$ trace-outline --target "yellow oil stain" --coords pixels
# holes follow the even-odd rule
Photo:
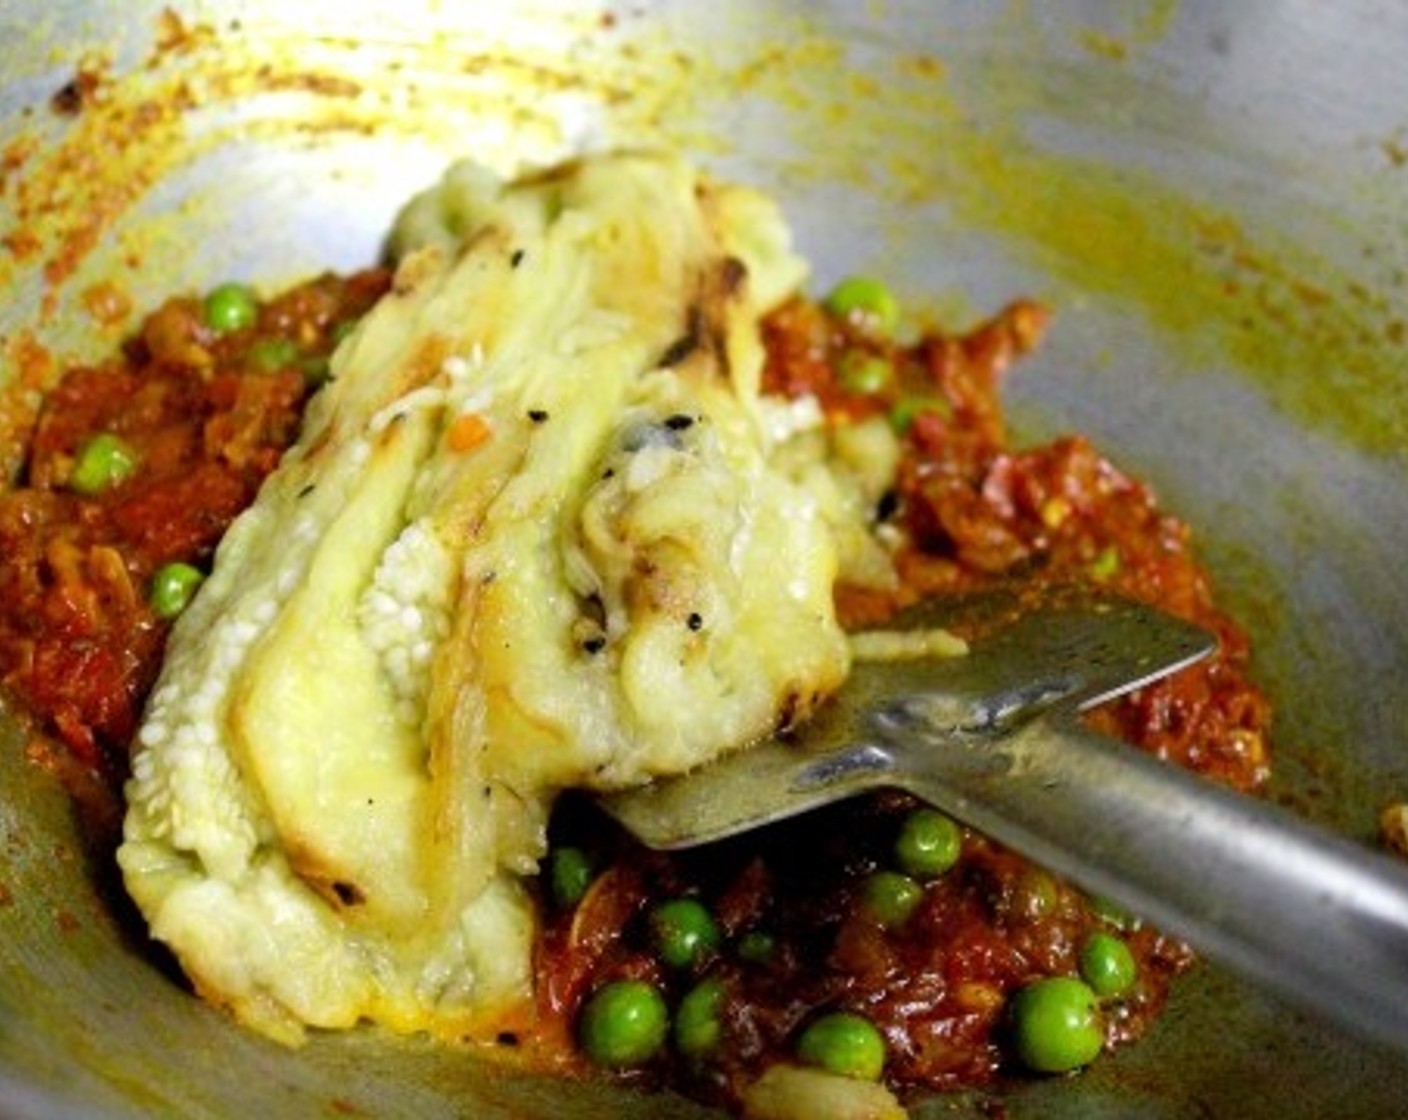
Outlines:
[[[1110,11],[1122,20],[1122,26],[1118,31],[1102,27],[1085,27],[1077,31],[1076,40],[1090,54],[1117,63],[1127,62],[1163,40],[1172,27],[1178,15],[1179,5],[1178,0],[1148,0],[1140,5],[1126,5]]]
[[[668,113],[669,91],[684,70],[674,57],[633,58],[628,50],[612,51],[597,16],[565,13],[558,38],[569,45],[590,34],[604,41],[599,60],[586,64],[580,52],[503,35],[444,32],[433,36],[401,35],[391,23],[384,38],[302,34],[246,21],[238,35],[182,20],[168,11],[157,20],[146,55],[119,71],[116,48],[97,55],[80,47],[58,64],[75,78],[50,105],[35,105],[5,139],[0,160],[0,276],[14,296],[8,320],[13,333],[18,322],[61,353],[80,354],[93,348],[82,327],[82,293],[99,283],[119,288],[151,279],[169,262],[202,250],[182,238],[182,226],[198,207],[216,205],[201,192],[153,207],[150,198],[219,152],[259,146],[312,149],[350,139],[407,137],[455,155],[471,154],[505,171],[560,155],[568,144],[566,103],[599,106],[615,127],[640,128],[655,115]],[[648,84],[635,77],[644,64],[654,77]]]
[[[778,181],[757,184],[784,198],[793,187],[837,183],[869,196],[890,216],[896,245],[913,239],[904,217],[911,207],[941,205],[955,227],[983,231],[1054,279],[1056,301],[1096,297],[1149,322],[1188,373],[1231,366],[1298,423],[1377,452],[1403,447],[1408,388],[1402,297],[1330,263],[1288,229],[1276,235],[1196,200],[1151,172],[1041,146],[1026,123],[1043,109],[1043,74],[996,63],[974,89],[946,56],[943,36],[901,57],[882,75],[854,63],[858,42],[842,42],[796,11],[776,17],[761,36],[755,19],[722,20],[709,53],[687,49],[668,33],[617,27],[588,12],[570,30],[568,52],[548,46],[549,34],[498,43],[460,30],[416,38],[389,24],[376,37],[300,36],[252,27],[237,37],[167,22],[152,57],[121,78],[104,74],[101,93],[54,138],[38,127],[9,139],[0,181],[15,218],[0,263],[7,281],[42,263],[50,320],[66,308],[66,290],[143,274],[180,246],[181,212],[133,217],[143,199],[168,178],[225,144],[327,144],[348,137],[413,136],[449,153],[469,152],[500,166],[549,158],[573,141],[564,131],[564,103],[600,113],[598,143],[667,143],[702,157],[729,157],[739,146],[726,121],[765,111],[779,144],[768,156]],[[1123,57],[1163,40],[1179,11],[1173,0],[1149,0],[1115,26]],[[1039,11],[1022,0],[1012,0],[1000,33],[1029,46],[1044,34]],[[886,6],[874,2],[858,18],[879,18]]]
[[[1027,126],[1032,117],[1046,111],[1041,73],[995,62],[984,69],[982,89],[964,88],[938,54],[917,53],[901,61],[880,85],[863,72],[835,80],[837,56],[800,36],[768,65],[749,71],[764,78],[753,90],[789,112],[787,137],[803,139],[782,165],[790,182],[841,182],[871,194],[893,215],[893,243],[915,252],[904,214],[912,207],[939,204],[949,213],[953,227],[983,231],[1052,280],[1057,315],[1063,299],[1093,299],[1137,317],[1154,329],[1180,377],[1228,373],[1254,383],[1291,422],[1376,454],[1397,453],[1408,445],[1408,340],[1403,283],[1390,291],[1302,240],[1290,220],[1281,227],[1254,206],[1244,214],[1210,204],[1151,170],[1042,146]],[[1136,29],[1143,44],[1166,34],[1178,7],[1172,3],[1147,4]],[[1034,19],[1019,1],[1008,11],[1009,20]],[[1367,251],[1373,233],[1346,230]],[[814,66],[833,67],[828,82]]]
[[[1001,231],[1052,274],[1115,305],[1129,306],[1158,329],[1165,344],[1187,370],[1233,368],[1258,385],[1270,400],[1300,426],[1327,433],[1377,454],[1404,448],[1408,413],[1408,356],[1396,300],[1375,291],[1287,233],[1279,237],[1253,236],[1236,216],[1199,204],[1149,174],[1018,147],[997,138],[969,135],[962,141],[965,185],[949,197],[961,219]]]

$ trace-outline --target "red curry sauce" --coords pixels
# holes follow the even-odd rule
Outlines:
[[[121,355],[100,365],[72,369],[47,397],[17,486],[0,494],[0,681],[81,764],[114,787],[126,774],[128,748],[147,692],[155,679],[169,626],[152,609],[148,587],[159,567],[178,560],[205,569],[229,522],[253,500],[259,485],[297,434],[303,403],[326,363],[337,327],[361,315],[385,289],[387,279],[378,271],[345,279],[327,276],[292,290],[260,307],[257,321],[245,329],[220,334],[206,324],[199,299],[173,298],[152,314]],[[70,484],[76,456],[87,440],[101,432],[118,436],[134,454],[137,468],[128,478],[96,495],[77,494]]]
[[[1039,977],[1076,975],[1079,948],[1092,931],[1116,931],[1132,950],[1139,978],[1131,990],[1102,1004],[1107,1046],[1138,1038],[1165,1003],[1171,979],[1192,961],[1185,946],[1091,898],[967,829],[958,865],[924,887],[923,902],[900,928],[888,928],[860,900],[866,876],[885,866],[899,824],[916,803],[903,794],[883,794],[836,807],[695,853],[667,856],[642,850],[583,805],[560,810],[553,842],[594,851],[603,870],[579,906],[550,915],[541,951],[544,1006],[567,1023],[586,995],[610,979],[644,978],[666,990],[671,1005],[706,976],[723,982],[724,1045],[704,1064],[679,1061],[663,1075],[707,1099],[729,1103],[770,1063],[789,1058],[799,1030],[822,1010],[857,1011],[881,1029],[887,1044],[886,1081],[903,1093],[974,1087],[1015,1071],[1005,1013],[1012,993]],[[1018,451],[1007,440],[999,391],[1003,371],[1038,342],[1048,317],[1042,307],[1022,302],[961,337],[933,333],[906,347],[872,337],[809,302],[795,301],[765,323],[767,392],[817,396],[830,416],[856,418],[908,408],[905,455],[895,491],[875,514],[904,532],[898,562],[904,586],[894,595],[841,586],[837,602],[847,626],[876,624],[919,597],[954,595],[1016,580],[1026,587],[1095,583],[1190,618],[1217,633],[1222,647],[1216,657],[1094,713],[1096,724],[1162,757],[1248,790],[1267,777],[1268,703],[1247,675],[1248,639],[1216,605],[1183,523],[1159,509],[1151,489],[1117,469],[1080,436]],[[683,977],[662,966],[651,946],[646,916],[653,901],[684,895],[705,900],[723,929],[723,949]],[[858,393],[845,388],[844,371],[868,356],[882,359],[894,374],[883,387]],[[767,961],[747,960],[739,948],[759,930],[775,945]]]
[[[958,865],[925,886],[921,904],[898,929],[879,922],[859,900],[864,878],[880,865],[912,800],[884,793],[699,851],[669,855],[643,850],[588,806],[566,797],[554,817],[550,840],[588,852],[596,873],[580,902],[559,906],[545,887],[538,967],[544,1040],[568,1057],[581,1001],[608,980],[642,977],[662,987],[672,1005],[705,976],[722,982],[723,1043],[703,1063],[665,1055],[625,1077],[673,1085],[703,1099],[736,1104],[742,1085],[791,1051],[798,1028],[822,1009],[859,1011],[880,1029],[887,1043],[886,1079],[901,1092],[982,1085],[1012,1068],[1004,1017],[1010,995],[1036,977],[1075,974],[1078,948],[1091,930],[1117,930],[1135,955],[1135,986],[1103,1007],[1107,1045],[1138,1037],[1165,1002],[1170,979],[1191,959],[1183,946],[1104,907],[1034,866],[965,829]],[[161,656],[167,626],[152,612],[145,589],[157,567],[176,558],[207,567],[221,534],[296,434],[301,405],[342,324],[362,314],[386,287],[383,273],[322,278],[261,306],[255,326],[222,336],[202,325],[198,301],[174,299],[152,315],[120,359],[72,371],[50,396],[18,487],[0,496],[0,664],[5,685],[84,766],[114,784],[125,773],[126,748]],[[877,338],[801,299],[777,311],[765,325],[767,391],[784,395],[815,394],[833,419],[906,411],[901,475],[875,516],[899,532],[902,589],[892,594],[841,586],[837,605],[848,626],[874,624],[918,597],[956,594],[994,583],[1095,583],[1162,606],[1215,630],[1222,643],[1217,657],[1097,712],[1097,723],[1153,753],[1248,790],[1265,778],[1268,704],[1246,675],[1246,637],[1216,606],[1183,524],[1160,509],[1148,487],[1117,469],[1080,436],[1018,451],[1007,441],[998,387],[1005,368],[1039,341],[1047,313],[1022,302],[966,335],[930,334],[909,346]],[[669,971],[650,948],[645,916],[653,901],[684,895],[706,901],[723,934],[720,946],[683,974]],[[110,493],[87,499],[66,488],[76,447],[101,430],[118,433],[137,449],[140,468]],[[881,360],[893,376],[863,392],[847,389],[844,371],[866,357]],[[273,365],[256,359],[269,340],[294,340],[297,357]]]
[[[796,302],[776,313],[767,326],[766,389],[794,395],[815,390],[832,412],[856,415],[891,408],[907,394],[933,400],[913,417],[891,517],[906,530],[906,544],[898,558],[905,591],[882,602],[857,589],[839,589],[843,619],[853,624],[882,618],[903,602],[1018,579],[1028,584],[1093,583],[1180,615],[1217,634],[1220,655],[1100,711],[1096,722],[1160,756],[1250,791],[1268,777],[1265,733],[1270,714],[1265,698],[1247,677],[1249,646],[1245,632],[1215,604],[1209,578],[1192,550],[1189,526],[1160,509],[1150,487],[1120,471],[1081,435],[1029,449],[1013,449],[1006,436],[999,382],[1007,367],[1039,342],[1048,313],[1024,301],[961,337],[930,334],[911,347],[895,347],[846,327],[814,305]],[[857,351],[882,356],[898,370],[895,382],[880,394],[847,394],[836,373]]]

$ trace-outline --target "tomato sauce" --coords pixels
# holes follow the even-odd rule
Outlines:
[[[886,1081],[902,1094],[978,1086],[1015,1072],[1006,1011],[1013,993],[1038,977],[1075,975],[1080,947],[1092,930],[1114,931],[1128,945],[1138,969],[1134,985],[1102,1006],[1107,1047],[1139,1037],[1165,1002],[1171,980],[1192,960],[1186,948],[966,829],[953,868],[923,884],[922,898],[901,924],[880,920],[863,898],[867,878],[889,861],[898,827],[916,805],[908,796],[886,792],[700,850],[668,855],[644,850],[583,800],[565,795],[550,824],[551,847],[584,852],[593,872],[581,898],[557,899],[543,882],[537,968],[543,1044],[565,1068],[588,1071],[573,1042],[582,1002],[612,979],[648,979],[673,1005],[704,978],[720,983],[721,1043],[704,1059],[664,1053],[621,1078],[673,1086],[701,1099],[734,1106],[747,1082],[792,1053],[798,1031],[821,1010],[854,1010],[876,1026],[886,1042]],[[261,305],[253,324],[223,334],[206,325],[199,300],[173,299],[156,311],[120,357],[97,367],[75,369],[49,394],[19,483],[0,497],[0,666],[5,686],[79,766],[117,790],[144,698],[157,673],[168,626],[154,611],[148,590],[155,572],[176,560],[207,570],[220,537],[297,434],[301,408],[343,326],[363,314],[387,287],[381,271],[321,278]],[[876,625],[919,597],[954,596],[992,586],[1093,584],[1161,606],[1214,630],[1222,644],[1216,657],[1095,712],[1096,725],[1170,761],[1251,791],[1266,779],[1269,705],[1247,675],[1248,639],[1217,606],[1184,524],[1160,508],[1153,494],[1078,435],[1022,449],[1008,441],[999,390],[1004,370],[1039,342],[1048,313],[1020,302],[970,332],[899,344],[800,298],[767,319],[765,390],[785,396],[816,395],[832,423],[885,414],[903,432],[904,454],[897,482],[874,513],[899,541],[897,591],[839,586],[836,603],[846,626]],[[719,927],[720,942],[685,970],[668,968],[652,946],[647,917],[654,902],[682,896],[703,900]],[[117,435],[135,452],[136,471],[98,495],[76,494],[71,483],[78,449],[97,432]]]
[[[919,907],[896,929],[873,914],[862,898],[868,876],[891,863],[894,837],[915,801],[893,792],[864,798],[697,852],[668,855],[644,851],[586,805],[567,801],[557,813],[553,843],[587,849],[603,869],[578,905],[549,910],[540,963],[544,1011],[569,1025],[585,997],[607,981],[644,978],[664,989],[672,1005],[705,977],[722,982],[723,1042],[705,1063],[676,1058],[635,1077],[660,1077],[706,1099],[736,1105],[743,1087],[771,1064],[792,1058],[799,1029],[823,1010],[856,1011],[878,1027],[887,1044],[886,1081],[903,1095],[975,1087],[1021,1072],[1013,1058],[1007,1009],[1013,993],[1039,977],[1078,975],[1080,946],[1096,931],[1113,932],[1128,945],[1138,970],[1135,985],[1102,1006],[1107,1047],[1139,1038],[1165,1004],[1171,980],[1193,960],[1186,947],[966,829],[957,865],[925,885]],[[1160,509],[1150,488],[1119,470],[1079,435],[1019,451],[1007,439],[999,387],[1004,370],[1039,342],[1048,314],[1038,305],[1020,302],[963,336],[932,333],[909,346],[874,337],[813,303],[798,300],[779,310],[765,323],[765,390],[787,396],[815,395],[835,421],[889,414],[905,426],[905,451],[895,491],[884,498],[875,518],[902,531],[898,592],[838,587],[838,608],[848,626],[877,625],[914,600],[1016,584],[1035,595],[1044,588],[1092,584],[1160,606],[1215,631],[1222,645],[1214,658],[1096,711],[1092,723],[1152,753],[1249,791],[1267,778],[1268,703],[1247,675],[1247,636],[1214,603],[1208,577],[1192,551],[1188,526]],[[661,965],[647,918],[654,903],[681,895],[705,900],[722,929],[721,949],[681,976]],[[874,360],[890,373],[881,383],[849,388],[846,373]],[[742,951],[762,931],[772,949],[762,960]]]
[[[110,362],[71,370],[48,396],[33,435],[19,484],[0,495],[0,677],[5,688],[84,769],[115,789],[127,772],[127,752],[146,694],[155,680],[169,626],[152,608],[150,586],[159,568],[179,560],[205,570],[229,522],[252,501],[262,481],[297,434],[303,403],[325,365],[339,326],[361,315],[387,287],[381,272],[347,278],[323,277],[259,306],[254,323],[222,334],[207,325],[199,299],[173,298],[147,318],[140,333]],[[101,433],[117,436],[137,464],[131,475],[91,495],[73,486],[74,464],[86,442]]]

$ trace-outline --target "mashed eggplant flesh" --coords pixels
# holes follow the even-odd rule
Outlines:
[[[347,1027],[361,1020],[453,1037],[490,1038],[532,1016],[535,910],[525,883],[545,852],[547,815],[560,790],[613,788],[685,770],[804,717],[846,678],[850,654],[833,605],[833,586],[845,570],[881,585],[894,575],[866,529],[867,485],[835,459],[814,415],[761,399],[761,319],[795,293],[806,273],[777,210],[763,195],[710,181],[674,157],[630,153],[592,158],[512,182],[465,164],[407,207],[393,237],[399,260],[390,290],[334,353],[329,384],[310,402],[300,437],[221,543],[210,578],[175,627],[136,740],[120,863],[129,893],[202,994],[262,1033],[295,1042],[307,1027]]]
[[[155,938],[171,947],[200,992],[254,1028],[285,1042],[361,1022],[470,1042],[519,1064],[664,1088],[755,1117],[902,1116],[900,1100],[1052,1069],[1053,999],[1063,1071],[1143,1035],[1193,957],[1185,946],[897,791],[882,791],[693,852],[647,851],[575,791],[612,788],[683,770],[810,716],[858,659],[962,653],[962,636],[887,631],[905,605],[1002,589],[1030,594],[1090,585],[1163,608],[1216,634],[1216,655],[1087,714],[1095,729],[1235,788],[1254,792],[1268,775],[1270,706],[1250,676],[1248,635],[1219,606],[1188,527],[1078,433],[1023,447],[1008,438],[1000,389],[1007,370],[1042,338],[1047,309],[1020,299],[966,330],[910,329],[883,283],[852,275],[814,300],[775,205],[665,155],[618,152],[505,181],[465,163],[407,206],[392,235],[392,267],[316,277],[264,299],[239,282],[166,298],[112,356],[71,367],[47,390],[13,484],[0,493],[0,689],[33,717],[26,751],[73,791],[98,851],[116,844],[127,883]]]

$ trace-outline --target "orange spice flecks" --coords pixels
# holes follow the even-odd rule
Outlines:
[[[84,289],[81,295],[83,306],[96,323],[105,328],[120,327],[133,310],[132,301],[128,293],[112,281],[104,280],[93,284]]]
[[[448,430],[447,439],[449,448],[456,453],[465,453],[471,451],[485,443],[493,437],[493,429],[486,418],[476,413],[466,413],[455,420]]]

